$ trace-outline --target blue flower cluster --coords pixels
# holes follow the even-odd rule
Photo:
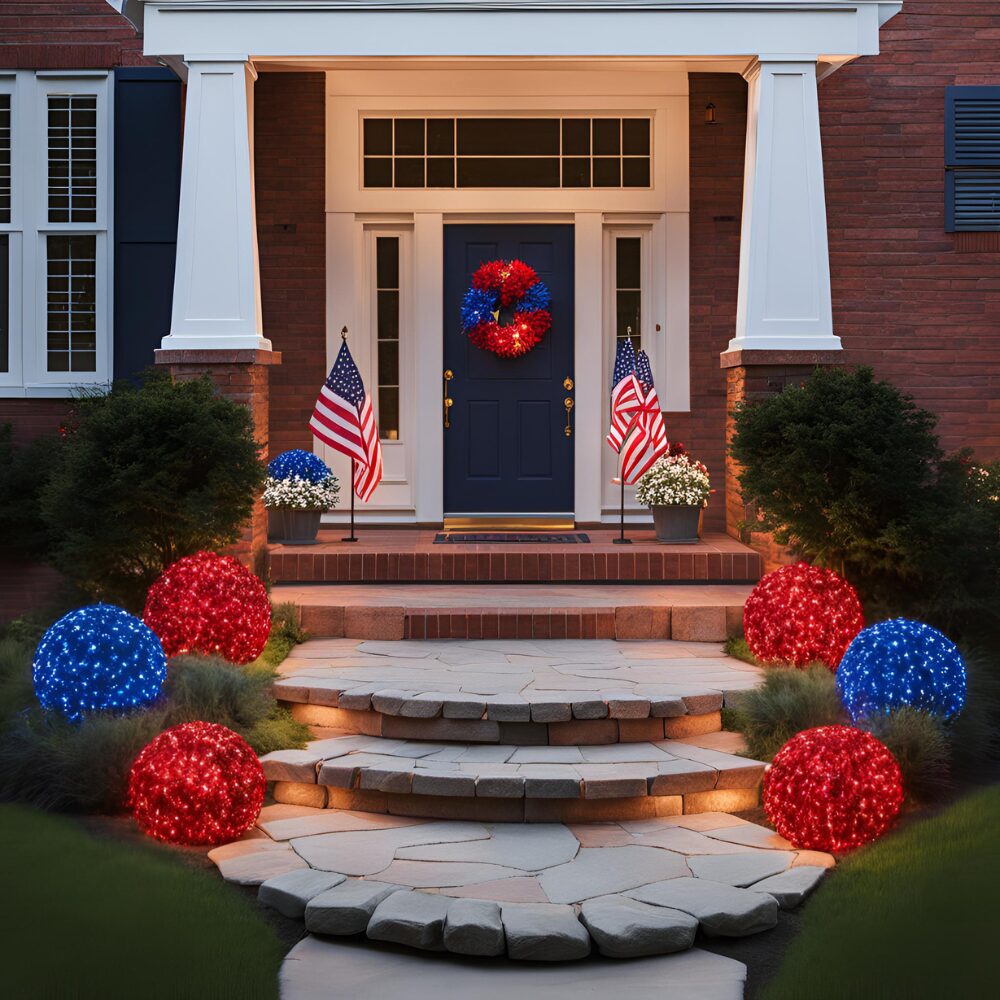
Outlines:
[[[494,319],[493,314],[496,310],[499,297],[498,293],[475,288],[470,288],[465,295],[461,309],[461,318],[464,329],[471,329],[482,323],[489,322]]]
[[[494,314],[499,308],[499,292],[472,287],[466,292],[461,309],[461,317],[464,330],[470,330],[482,323],[488,323],[495,319]],[[551,294],[544,282],[538,281],[528,289],[519,301],[515,303],[515,312],[532,312],[548,308],[551,301]]]
[[[76,721],[88,712],[132,708],[148,705],[158,697],[166,678],[166,657],[160,640],[142,621],[116,606],[97,604],[73,611],[58,620],[44,634],[36,650],[32,667],[35,693],[43,708],[57,710],[69,720]]]
[[[843,704],[854,721],[887,713],[905,706],[946,718],[952,718],[961,712],[966,699],[966,672],[963,660],[956,646],[938,630],[920,622],[901,618],[875,624],[863,629],[850,644],[837,670],[836,683]]]
[[[330,469],[316,454],[300,449],[295,449],[281,453],[269,462],[267,469],[268,474],[272,479],[283,480],[297,477],[312,483],[322,483],[331,475]]]

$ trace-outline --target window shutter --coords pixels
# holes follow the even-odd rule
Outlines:
[[[946,88],[946,164],[946,229],[951,232],[972,231],[1000,231],[1000,86],[953,86]]]
[[[153,361],[153,353],[170,327],[179,197],[181,152],[181,83],[170,70],[158,68],[120,68],[115,71],[115,248],[114,377],[131,378]]]

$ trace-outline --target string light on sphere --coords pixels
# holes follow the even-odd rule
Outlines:
[[[300,449],[293,449],[279,454],[268,463],[267,470],[268,474],[272,479],[283,480],[295,477],[313,483],[323,482],[331,476],[331,470],[316,454]]]
[[[249,745],[236,733],[222,725],[197,721],[175,726],[159,734],[139,753],[130,771],[128,789],[128,805],[141,829],[150,836],[174,844],[211,845],[236,839],[253,826],[260,812],[266,788],[266,779],[260,762]]]
[[[917,621],[901,618],[874,624],[860,632],[851,644],[838,667],[836,681],[841,700],[852,719],[870,718],[906,706],[947,719],[957,716],[964,706],[967,686],[965,664],[956,646],[943,634],[929,625]]]
[[[805,563],[798,563],[768,573],[755,585],[744,606],[744,634],[751,651],[760,662],[785,663],[801,667],[813,662],[822,662],[832,670],[836,668],[848,646],[864,625],[861,603],[853,586],[832,571]]]
[[[261,581],[234,558],[203,551],[183,558],[168,567],[148,592],[143,619],[160,638],[168,656],[191,652],[220,656],[234,663],[247,663],[257,658],[265,646],[271,627],[269,598]]]
[[[117,606],[96,604],[73,611],[62,617],[45,632],[35,651],[32,667],[34,689],[39,702],[44,708],[58,711],[72,722],[90,711],[125,710],[148,705],[158,698],[166,677],[166,657],[160,640],[142,621]]]
[[[879,837],[895,819],[904,800],[900,767],[891,752],[873,736],[860,730],[834,725],[799,732],[782,747],[765,773],[763,795],[765,811],[778,833],[798,848],[837,852],[855,849]]]

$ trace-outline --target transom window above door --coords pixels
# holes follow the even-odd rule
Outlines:
[[[363,182],[365,188],[649,188],[651,184],[651,119],[647,117],[366,117],[362,122]]]

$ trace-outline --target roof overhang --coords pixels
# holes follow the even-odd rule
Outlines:
[[[720,0],[716,2],[674,2],[663,0],[414,0],[125,0],[126,14],[143,29],[146,55],[191,59],[241,55],[256,59],[335,59],[348,57],[441,58],[610,58],[743,59],[755,57],[814,59],[833,66],[879,50],[879,28],[903,6],[899,0]]]

